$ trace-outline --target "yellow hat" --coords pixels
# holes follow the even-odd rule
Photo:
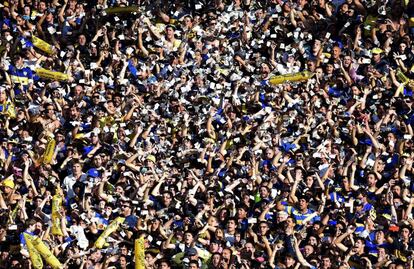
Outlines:
[[[154,164],[156,161],[156,159],[154,155],[148,155],[146,159],[152,161]]]
[[[8,187],[12,189],[14,189],[15,185],[13,180],[12,178],[8,178],[2,182],[2,186]]]
[[[379,54],[383,53],[383,50],[377,47],[373,49],[372,50],[372,54]]]

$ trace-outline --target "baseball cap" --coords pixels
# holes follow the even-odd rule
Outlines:
[[[15,184],[12,178],[8,178],[1,183],[2,185],[3,186],[8,187],[12,189],[15,187]]]
[[[187,248],[185,251],[185,255],[188,256],[193,256],[198,254],[196,249],[194,248]]]
[[[383,50],[377,47],[375,48],[373,48],[371,52],[373,53],[371,54],[379,54],[383,53]]]

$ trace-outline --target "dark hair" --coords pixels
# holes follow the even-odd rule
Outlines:
[[[189,266],[190,265],[192,264],[197,266],[198,269],[199,267],[198,261],[193,260],[189,262]]]
[[[28,228],[33,225],[36,224],[37,221],[34,219],[30,219],[26,221],[25,226],[27,228]]]
[[[170,268],[171,266],[171,264],[168,259],[164,258],[162,259],[161,259],[157,261],[157,265],[160,265],[162,263],[166,263]]]

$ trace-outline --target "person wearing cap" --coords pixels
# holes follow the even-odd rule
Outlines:
[[[9,194],[15,187],[15,184],[12,177],[8,177],[10,178],[6,178],[3,182],[2,180],[1,185],[1,186],[5,187],[3,189],[5,194]]]
[[[194,268],[194,266],[196,266],[195,268],[201,268],[202,262],[199,256],[198,252],[196,248],[188,248],[184,253],[184,255],[183,264],[185,268]]]
[[[389,72],[387,65],[389,64],[384,58],[383,60],[382,54],[385,52],[381,49],[376,47],[377,48],[373,48],[371,52],[372,54],[372,58],[375,70],[376,70],[380,73],[374,74],[377,77],[383,77],[381,76]]]
[[[1,194],[0,192],[1,198],[6,204],[7,205],[12,204],[10,205],[14,204],[21,199],[21,196],[17,190],[16,192],[16,185],[14,181],[13,175],[7,178],[0,183],[0,184],[2,192]]]

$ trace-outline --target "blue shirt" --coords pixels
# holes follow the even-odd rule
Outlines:
[[[18,86],[22,85],[25,92],[28,89],[29,85],[33,83],[33,74],[32,70],[28,67],[18,68],[12,65],[9,65],[8,72],[10,76],[11,79],[16,86]],[[14,90],[15,91],[15,95],[20,95],[22,92],[20,88],[21,87],[15,87]]]
[[[314,211],[310,209],[307,210],[306,213],[302,213],[298,210],[291,206],[286,206],[285,208],[285,212],[286,212],[294,218],[297,225],[302,225],[304,220],[314,213]],[[315,216],[311,218],[310,223],[312,223],[320,220],[320,216]]]
[[[26,242],[24,236],[25,233],[31,235],[31,236],[35,236],[35,233],[34,232],[30,232],[26,230],[20,234],[20,244],[24,246],[26,245]]]

